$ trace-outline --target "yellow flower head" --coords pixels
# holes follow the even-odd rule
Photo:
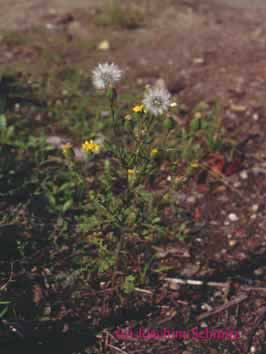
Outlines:
[[[132,110],[134,111],[132,112],[138,113],[142,113],[144,110],[144,106],[145,105],[142,104],[134,106]]]
[[[157,156],[158,154],[158,149],[157,148],[153,148],[150,153],[150,156],[153,158]]]
[[[198,161],[193,161],[190,165],[191,167],[196,169],[200,167],[200,165]]]
[[[86,141],[82,144],[82,148],[85,152],[98,153],[100,152],[100,145],[93,142],[95,141],[91,140],[88,140],[90,141]]]
[[[133,176],[134,176],[136,172],[135,169],[128,169],[128,177]]]
[[[136,174],[136,170],[134,169],[128,169],[128,182],[131,183],[135,181]]]

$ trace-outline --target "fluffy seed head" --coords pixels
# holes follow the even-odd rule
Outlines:
[[[157,116],[161,115],[167,111],[170,106],[171,102],[170,101],[171,96],[167,89],[163,87],[155,87],[147,90],[143,100],[143,104],[144,104],[146,109],[155,116]]]
[[[100,90],[105,89],[112,87],[121,79],[122,73],[118,66],[112,63],[111,64],[105,63],[104,64],[100,64],[93,70],[92,75],[93,85],[94,83],[95,88]]]

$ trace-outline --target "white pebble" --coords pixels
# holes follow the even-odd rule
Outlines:
[[[256,213],[258,210],[259,209],[259,205],[258,204],[254,204],[251,209],[252,209],[252,211]]]
[[[246,172],[245,170],[241,172],[240,175],[241,179],[245,180],[248,179],[248,175],[247,170]]]
[[[257,121],[259,118],[259,117],[258,113],[254,113],[252,117],[253,119],[253,120]]]
[[[228,219],[233,222],[235,222],[239,220],[238,216],[236,214],[232,213],[231,212],[228,216]]]
[[[237,243],[237,241],[235,240],[230,240],[229,242],[229,246],[232,247],[234,247]]]

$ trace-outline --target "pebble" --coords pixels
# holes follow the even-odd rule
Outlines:
[[[21,107],[19,103],[16,103],[14,107],[15,108],[15,112],[19,112]]]
[[[51,23],[46,23],[46,25],[45,25],[47,30],[53,30],[57,27],[53,24]]]
[[[198,58],[194,58],[193,61],[194,64],[199,64],[197,65],[201,64],[204,64],[205,60],[204,62],[204,58],[200,57],[196,57]]]
[[[238,216],[236,214],[232,213],[231,212],[228,216],[228,219],[233,222],[235,222],[239,220]]]
[[[241,179],[245,180],[248,179],[248,175],[247,170],[246,172],[245,170],[241,172],[240,175]]]
[[[202,305],[201,308],[202,310],[211,311],[212,309],[212,307],[206,303]]]
[[[252,211],[256,213],[258,211],[259,207],[259,205],[258,204],[254,204],[251,209]]]
[[[109,50],[110,48],[110,44],[108,40],[104,40],[100,42],[98,46],[99,51],[100,50],[104,50],[102,51],[106,50]]]
[[[253,119],[253,120],[257,121],[259,118],[259,117],[258,113],[254,113],[252,117]]]
[[[231,107],[230,107],[233,112],[242,113],[246,111],[247,109],[247,107],[243,105],[241,105],[231,104]]]
[[[235,188],[239,188],[241,185],[242,184],[238,181],[233,184],[233,185]]]
[[[190,204],[195,204],[196,202],[196,198],[193,196],[191,196],[187,198],[187,203]]]
[[[229,246],[232,247],[234,247],[237,243],[237,241],[235,240],[230,240],[229,242]]]

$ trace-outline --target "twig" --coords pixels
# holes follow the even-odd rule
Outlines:
[[[242,295],[232,300],[227,303],[216,308],[215,310],[207,312],[202,314],[197,317],[197,321],[201,321],[205,319],[220,313],[228,309],[233,306],[237,305],[242,302],[246,300],[249,296],[247,295]]]
[[[133,289],[137,292],[142,293],[149,295],[152,295],[152,292],[149,290],[138,288]]]
[[[13,270],[13,263],[11,263],[11,268],[9,277],[6,283],[0,287],[0,292],[5,290],[10,282],[11,282],[13,278],[13,273],[14,275]]]
[[[241,290],[248,291],[248,292],[255,291],[266,293],[266,288],[264,287],[252,287],[245,286],[241,287]]]
[[[216,172],[211,169],[207,163],[202,162],[201,165],[204,168],[215,178],[221,182],[228,188],[235,193],[242,199],[245,201],[247,201],[247,198],[238,190],[229,183],[225,176],[221,173]]]
[[[110,344],[108,344],[108,347],[122,354],[128,354],[128,353],[124,351],[117,347]]]
[[[202,286],[206,286],[222,288],[229,288],[227,287],[231,284],[227,282],[226,283],[216,282],[205,282],[203,281],[190,279],[186,280],[179,278],[166,278],[165,281],[169,283],[170,283],[171,290],[172,289],[176,289],[176,285],[189,285]]]

